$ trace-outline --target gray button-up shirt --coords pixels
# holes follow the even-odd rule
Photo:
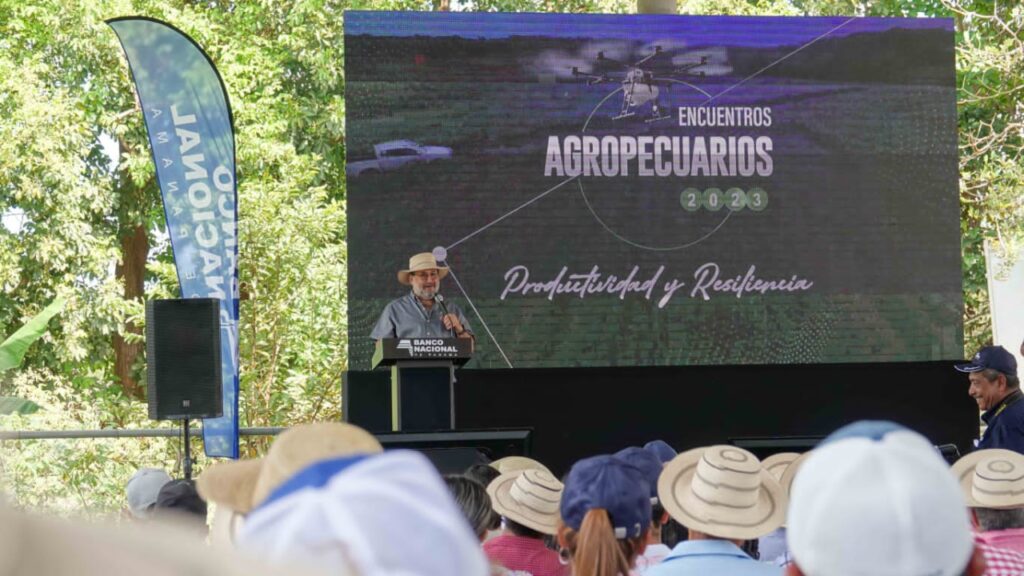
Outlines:
[[[371,339],[392,338],[453,337],[453,332],[444,328],[442,318],[444,314],[440,304],[436,303],[427,311],[411,290],[407,295],[392,301],[385,308],[370,335]],[[456,315],[462,325],[463,329],[473,335],[473,332],[459,306],[446,300],[445,305],[450,313]]]

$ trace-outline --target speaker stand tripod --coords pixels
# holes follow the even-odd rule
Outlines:
[[[185,481],[191,481],[192,477],[192,462],[190,452],[190,421],[188,417],[183,419],[183,435],[184,439],[183,454],[183,473]]]

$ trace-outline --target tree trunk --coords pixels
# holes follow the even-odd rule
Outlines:
[[[135,225],[130,232],[121,238],[121,261],[116,267],[114,275],[124,283],[124,296],[126,300],[140,299],[144,297],[144,282],[146,261],[149,249],[148,237],[144,225]],[[112,341],[115,355],[115,374],[120,381],[125,393],[134,398],[142,400],[145,396],[143,387],[135,377],[133,366],[143,350],[144,342],[129,343],[120,334],[115,334]],[[141,328],[130,323],[125,326],[128,332],[141,334]]]

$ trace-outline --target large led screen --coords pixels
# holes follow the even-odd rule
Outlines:
[[[444,296],[464,309],[477,336],[475,368],[918,361],[962,357],[962,314],[953,23],[947,19],[699,17],[682,16],[378,12],[346,12],[345,41],[350,368],[368,369],[373,346],[368,334],[386,303],[408,292],[394,277],[415,252],[434,251],[453,272],[441,283]]]

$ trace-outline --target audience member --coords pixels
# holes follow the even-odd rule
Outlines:
[[[169,481],[160,490],[152,514],[154,518],[163,519],[168,519],[179,522],[186,526],[195,530],[205,539],[208,533],[206,521],[208,509],[207,504],[199,495],[192,481],[182,479]]]
[[[657,495],[657,484],[663,465],[654,451],[643,448],[630,447],[616,453],[615,456],[636,467],[642,474],[649,487],[649,495],[652,511],[652,520],[643,551],[637,558],[635,564],[635,573],[644,574],[650,567],[659,563],[671,552],[671,548],[662,543],[661,536],[661,527],[669,518]]]
[[[732,446],[721,445],[690,450],[679,455],[666,465],[659,479],[658,490],[659,498],[669,514],[688,528],[688,540],[678,544],[666,558],[647,572],[648,576],[679,576],[719,574],[734,576],[781,575],[780,568],[757,562],[743,551],[744,542],[767,534],[782,524],[785,512],[786,498],[779,483],[762,467],[760,461],[748,451]]]
[[[559,507],[564,486],[545,469],[531,468],[504,473],[490,484],[487,489],[494,511],[502,516],[505,533],[484,543],[483,550],[491,561],[511,571],[517,571],[534,576],[568,576],[570,572],[567,565],[560,563],[558,553],[545,546],[544,535],[556,535],[559,521]]]
[[[787,568],[788,576],[850,576],[870,574],[874,576],[903,576],[915,574],[941,576],[978,576],[983,573],[984,561],[973,545],[963,498],[952,474],[933,446],[923,436],[889,423],[862,422],[840,429],[810,453],[793,482],[792,497],[787,518],[787,538],[794,561]]]
[[[134,519],[144,520],[149,518],[156,503],[159,492],[164,485],[172,480],[165,470],[157,468],[141,468],[131,477],[126,486],[126,493],[129,512]]]
[[[592,576],[626,576],[630,573],[636,559],[644,550],[651,521],[650,489],[645,473],[622,458],[607,455],[588,458],[575,463],[567,477],[560,507],[562,519],[558,535],[562,560],[569,559],[573,574]],[[656,458],[638,448],[641,452],[656,463]]]
[[[657,529],[660,533],[660,542],[670,549],[686,538],[686,528],[666,513],[660,501],[651,508],[654,522],[651,530]],[[678,455],[677,451],[663,440],[657,439],[645,444],[643,448],[658,457],[663,466]],[[661,519],[660,525],[657,521]]]
[[[663,440],[657,439],[646,443],[643,447],[643,449],[653,454],[663,465],[675,458],[678,454],[676,450]]]
[[[483,542],[487,534],[495,525],[500,524],[500,519],[493,510],[485,487],[475,480],[464,476],[450,475],[443,478],[455,501],[479,540]]]
[[[339,422],[298,424],[282,432],[271,445],[266,456],[261,458],[216,463],[198,477],[197,489],[204,500],[222,505],[237,513],[246,514],[270,495],[273,490],[301,469],[320,460],[350,455],[380,453],[383,449],[375,437],[359,427]]]
[[[758,545],[760,560],[777,566],[784,566],[789,563],[789,558],[786,540],[786,528],[784,524],[774,531],[759,538]],[[778,480],[788,498],[792,475],[789,476],[790,482],[784,482],[783,478],[790,467],[802,455],[794,452],[784,452],[774,454],[762,461],[762,467]]]
[[[239,532],[245,520],[245,515],[267,496],[274,488],[307,465],[319,460],[347,455],[382,452],[382,448],[376,438],[358,427],[343,423],[315,423],[296,425],[283,432],[276,438],[263,458],[218,463],[206,470],[199,476],[197,484],[198,493],[205,501],[216,503],[210,529],[210,543],[216,546],[234,547]]]
[[[363,454],[320,460],[304,468],[279,485],[249,513],[238,535],[238,548],[277,563],[292,562],[331,572],[406,575],[485,576],[490,571],[477,539],[470,529],[433,465],[419,452],[396,450],[381,454]]]
[[[986,424],[986,429],[977,445],[978,449],[1002,448],[1024,453],[1024,402],[1019,402],[1024,396],[1020,389],[1016,361],[1012,354],[1001,346],[987,346],[978,351],[970,363],[955,365],[958,371],[968,373],[970,382],[969,392],[983,412],[982,419]]]
[[[525,470],[541,470],[550,474],[550,470],[541,463],[533,459],[522,456],[509,456],[493,461],[489,465],[501,474]]]
[[[477,481],[485,489],[495,479],[502,474],[499,471],[488,464],[474,464],[465,471],[464,476]],[[488,528],[483,541],[487,541],[501,534],[501,517],[496,513],[491,514],[492,523]],[[489,497],[487,505],[491,506]]]
[[[975,543],[985,557],[987,568],[985,574],[990,576],[1017,575],[1024,574],[1024,456],[1012,451],[1003,449],[988,449],[976,451],[960,459],[953,466],[954,475],[959,479],[962,492],[971,510],[972,522],[976,530]]]
[[[478,464],[472,465],[466,469],[463,475],[476,481],[486,488],[495,479],[502,474],[490,464]]]
[[[86,523],[22,513],[12,509],[0,502],[0,573],[4,576],[137,576],[141,574],[159,576],[269,576],[278,574],[321,576],[321,572],[301,570],[293,566],[286,567],[262,565],[223,550],[213,550],[172,526],[148,523],[144,526],[133,525],[130,529],[92,522]]]

